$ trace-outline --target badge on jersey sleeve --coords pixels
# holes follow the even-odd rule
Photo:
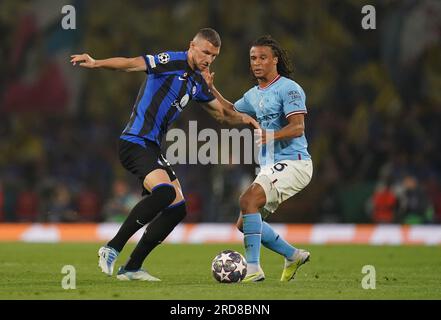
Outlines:
[[[169,54],[164,52],[165,53],[162,53],[158,54],[158,59],[159,63],[164,64],[168,63],[170,60],[170,56]]]

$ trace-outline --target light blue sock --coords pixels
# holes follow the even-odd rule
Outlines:
[[[260,257],[261,238],[262,230],[262,219],[260,213],[256,213],[252,214],[243,214],[243,229],[244,237],[245,251],[247,263],[259,265]]]
[[[262,233],[261,240],[263,245],[269,249],[284,256],[286,258],[291,258],[297,249],[291,245],[287,242],[278,234],[274,230],[268,223],[264,222],[262,224]]]

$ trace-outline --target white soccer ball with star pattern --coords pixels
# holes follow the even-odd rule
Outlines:
[[[236,283],[242,281],[246,275],[247,271],[247,263],[245,259],[239,252],[232,250],[224,250],[215,257],[212,262],[212,272],[213,276],[218,282],[225,283]]]

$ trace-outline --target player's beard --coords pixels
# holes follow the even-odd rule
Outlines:
[[[198,65],[198,68],[201,72],[210,67],[208,66],[210,65],[205,65],[205,63],[202,63],[202,65],[201,63],[199,67]]]

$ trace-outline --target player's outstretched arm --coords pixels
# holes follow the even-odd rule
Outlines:
[[[109,69],[129,72],[136,71],[146,71],[146,64],[142,56],[131,58],[117,57],[105,59],[100,60],[92,58],[89,54],[85,53],[83,54],[79,54],[71,55],[71,62],[74,66],[77,64],[82,67],[89,68],[105,68]]]
[[[250,116],[244,113],[236,112],[233,104],[222,96],[219,92],[214,86],[214,71],[212,74],[207,68],[201,73],[211,92],[216,98],[212,101],[203,105],[207,112],[211,115],[218,121],[227,123],[231,125],[246,124],[250,124],[257,129],[260,129],[258,122]]]
[[[251,125],[257,129],[261,129],[258,123],[255,119],[248,115],[244,113],[237,112],[234,110],[225,107],[217,98],[207,103],[202,104],[205,110],[216,120],[221,123],[226,123],[232,125],[240,125],[242,124]]]
[[[222,105],[225,108],[229,110],[234,110],[234,106],[231,102],[224,98],[216,88],[214,85],[214,78],[215,72],[211,73],[208,68],[201,73],[211,92]]]

